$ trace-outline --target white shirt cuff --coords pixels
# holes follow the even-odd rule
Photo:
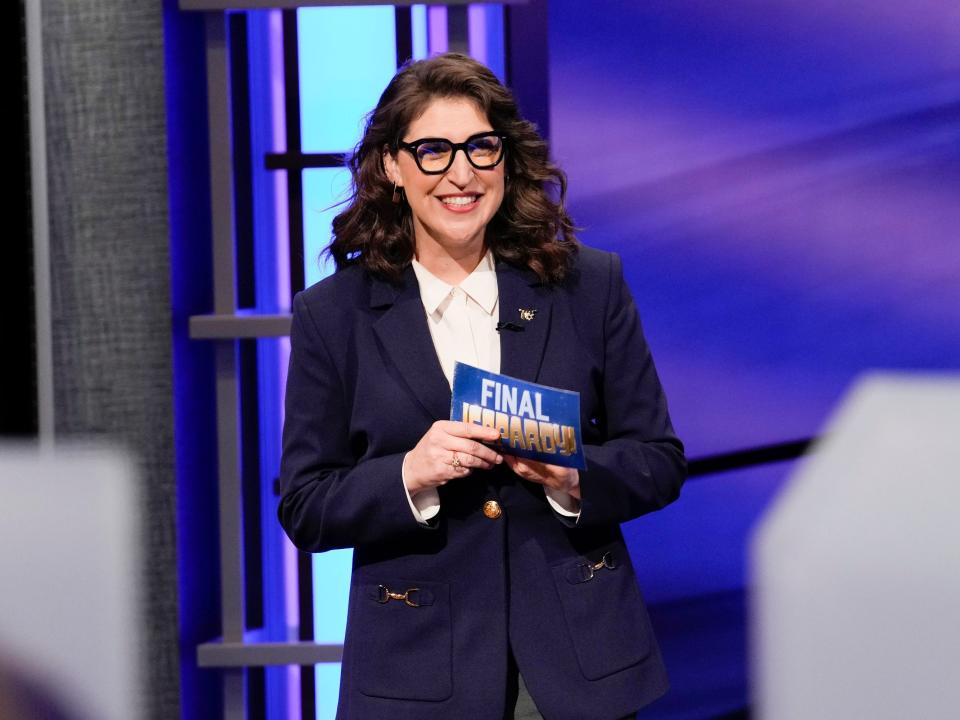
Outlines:
[[[581,507],[580,501],[568,493],[544,486],[544,489],[547,500],[555,512],[566,517],[575,518],[579,519]]]
[[[434,488],[429,488],[418,493],[412,497],[405,482],[405,469],[406,455],[401,470],[402,482],[407,499],[412,513],[419,524],[427,525],[439,512],[440,508],[440,503],[438,491]]]

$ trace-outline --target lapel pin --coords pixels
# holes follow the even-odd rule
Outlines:
[[[534,319],[538,311],[536,308],[519,308],[518,310],[520,317],[523,321],[529,322]]]

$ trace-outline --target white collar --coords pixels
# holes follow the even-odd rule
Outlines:
[[[474,270],[459,285],[460,289],[488,314],[493,313],[498,297],[498,288],[493,254],[488,250]],[[433,314],[448,296],[454,287],[435,276],[414,258],[412,265],[418,281],[422,302],[429,315]]]

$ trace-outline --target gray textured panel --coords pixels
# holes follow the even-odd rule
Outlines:
[[[338,644],[319,644],[311,642],[250,642],[246,640],[238,643],[216,642],[203,643],[197,647],[198,666],[203,667],[240,667],[290,665],[312,665],[320,663],[341,662],[343,653],[343,646]]]
[[[150,560],[135,581],[143,588],[145,637],[142,659],[150,667],[146,717],[168,720],[180,716],[179,696],[177,594],[168,225],[162,3],[134,0],[44,0],[43,17],[50,223],[54,382],[57,436],[104,436],[120,442],[139,458],[145,550]]]
[[[289,335],[292,319],[290,313],[284,314],[264,315],[203,315],[190,317],[189,324],[190,337],[194,339],[226,339],[280,337]]]

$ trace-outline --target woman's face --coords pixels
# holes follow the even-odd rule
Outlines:
[[[499,208],[504,196],[504,161],[490,169],[479,169],[470,164],[463,150],[455,152],[453,163],[443,174],[423,174],[410,151],[401,148],[395,157],[385,152],[384,162],[389,180],[403,188],[412,213],[418,256],[425,243],[435,243],[452,255],[478,251],[483,245],[485,228]],[[413,121],[401,141],[408,143],[425,138],[444,138],[454,143],[460,143],[476,134],[494,130],[487,118],[472,101],[462,98],[441,98],[433,100],[423,114]]]

